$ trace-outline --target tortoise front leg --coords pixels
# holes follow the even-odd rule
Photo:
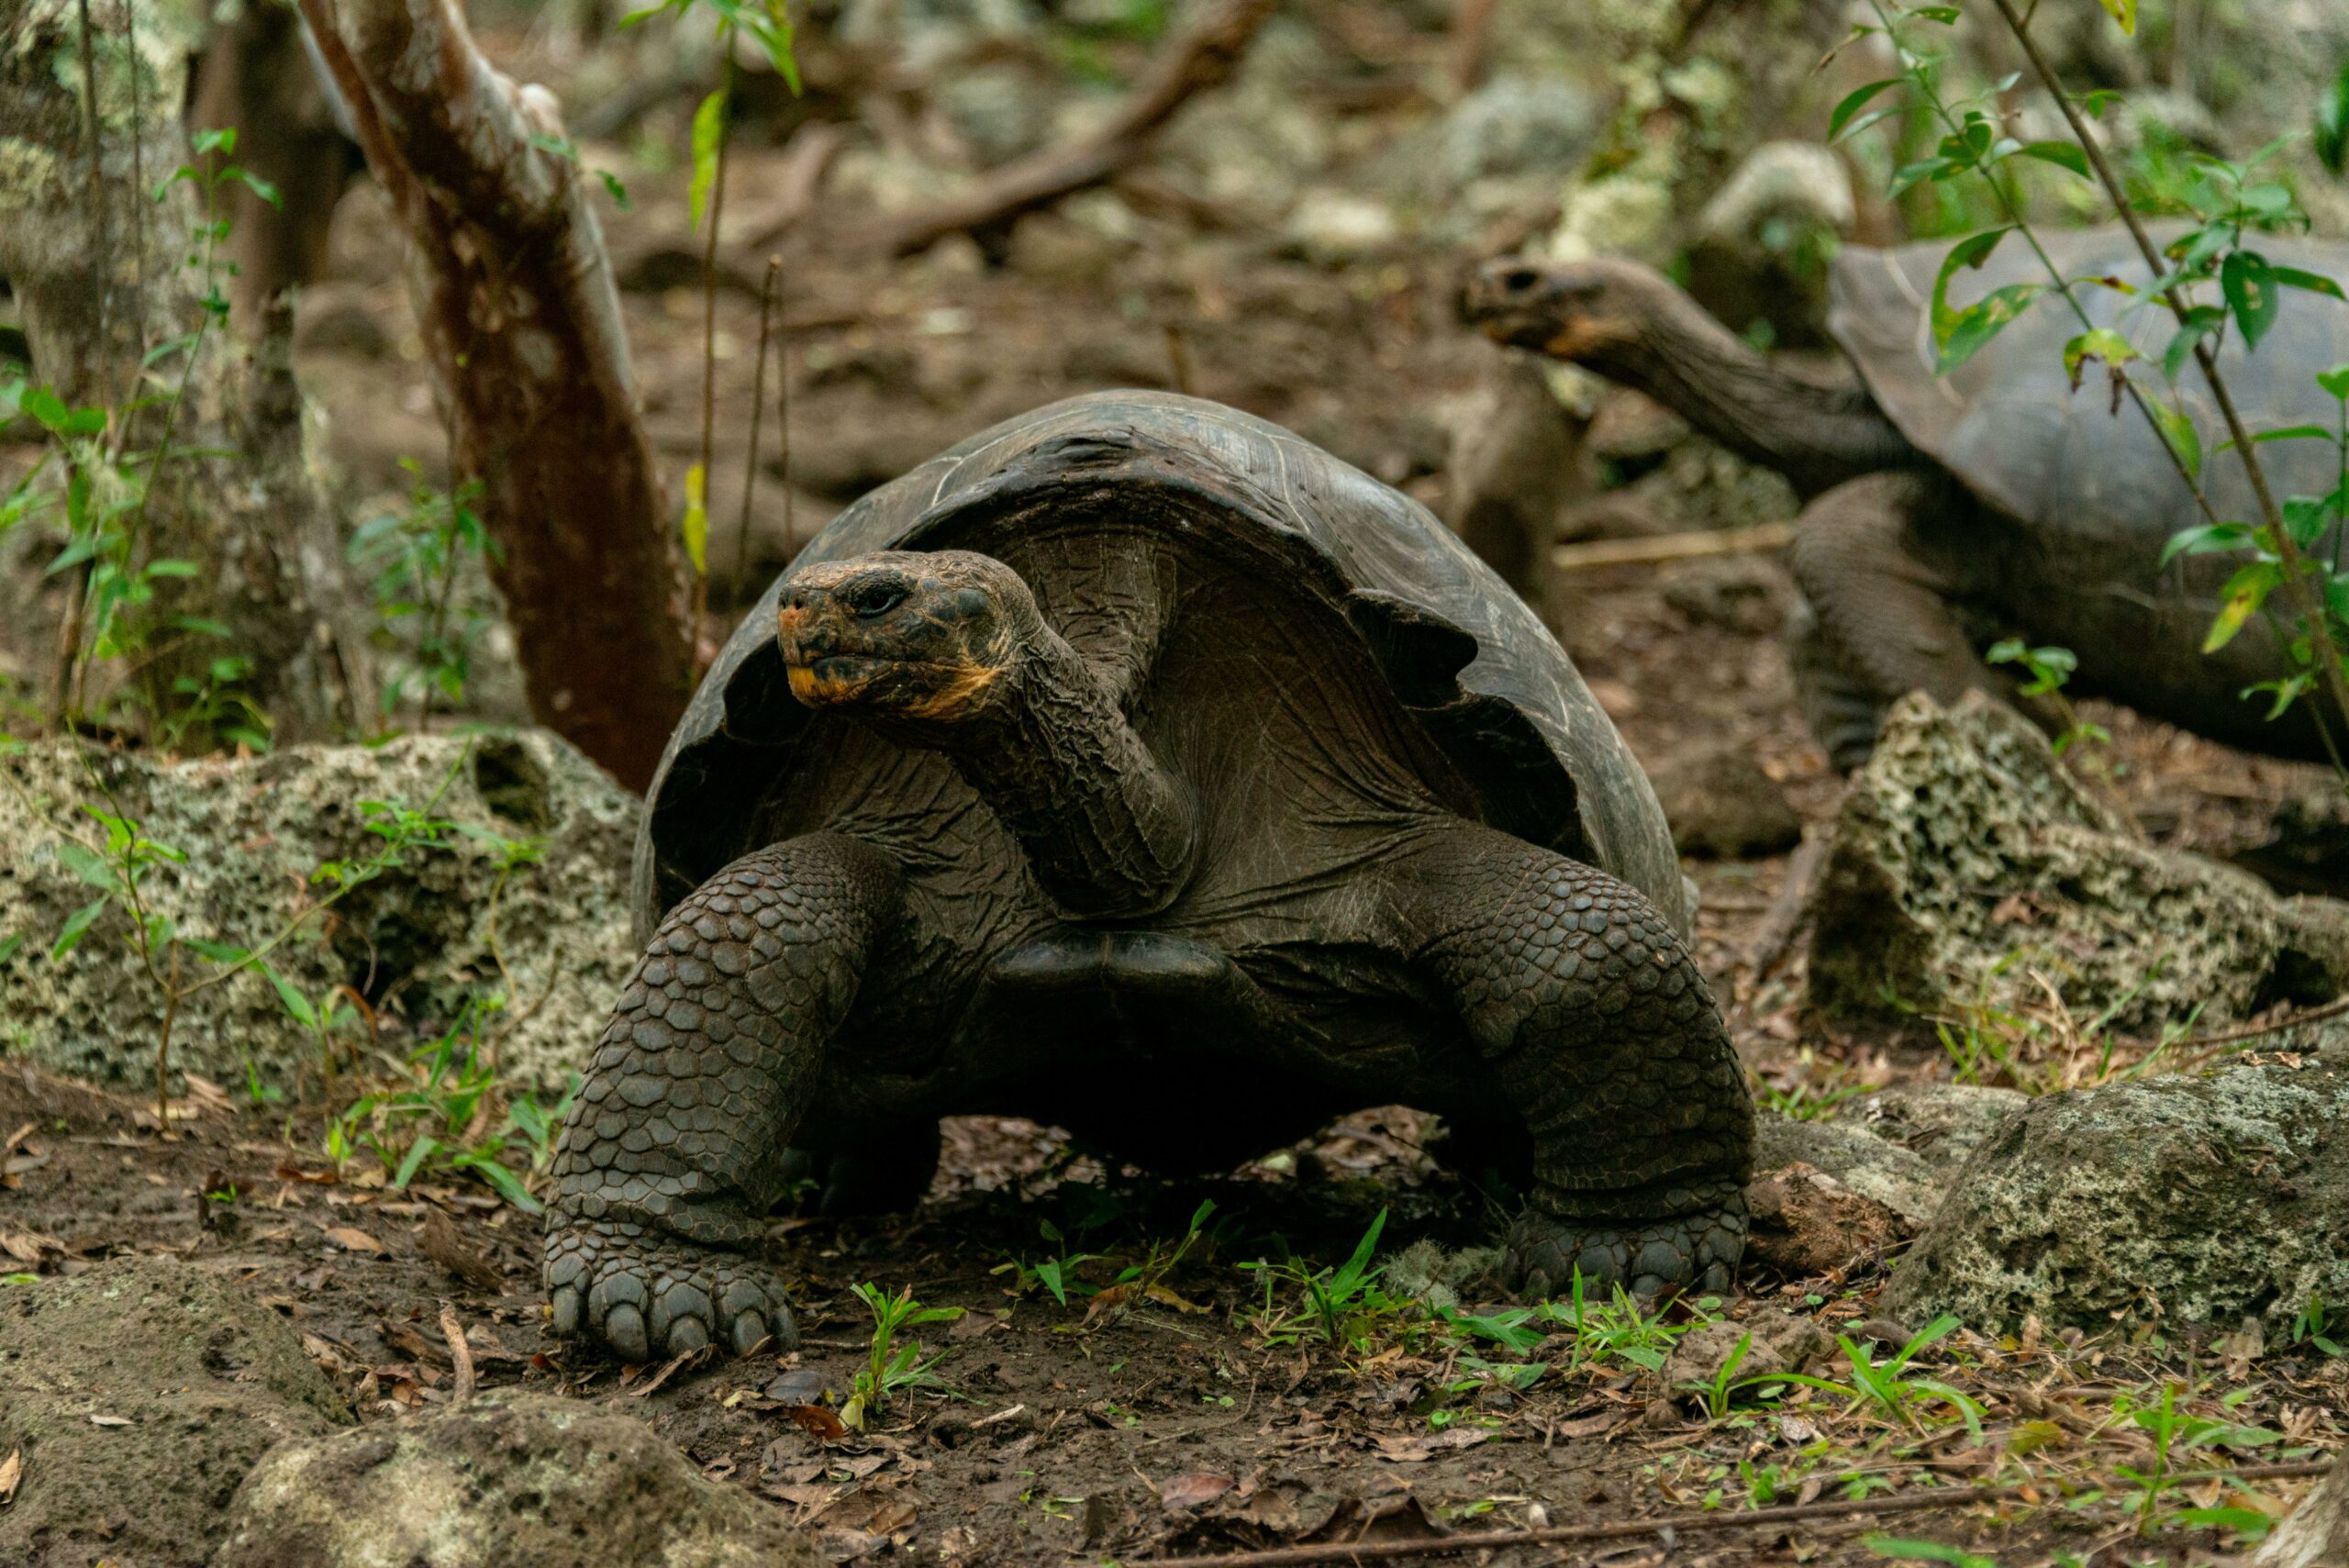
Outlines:
[[[1532,1296],[1564,1294],[1577,1271],[1590,1284],[1621,1283],[1645,1296],[1679,1284],[1713,1292],[1726,1288],[1742,1248],[1754,1118],[1739,1063],[1708,990],[1667,919],[1633,888],[1601,872],[1498,832],[1466,825],[1432,835],[1395,873],[1396,905],[1408,949],[1454,997],[1464,1025],[1496,1080],[1496,1096],[1521,1117],[1534,1145],[1534,1185],[1529,1207],[1508,1234],[1507,1275]]]
[[[1820,494],[1802,511],[1792,553],[1793,573],[1817,620],[1799,627],[1794,660],[1803,709],[1837,769],[1847,773],[1865,761],[1874,744],[1877,714],[1913,689],[1947,706],[1970,688],[1998,692],[2002,687],[1978,656],[1952,605],[1961,587],[1949,571],[1920,554],[1914,523],[1947,501],[1948,482],[1919,472],[1886,472],[1853,480]]]
[[[765,1215],[785,1191],[786,1145],[807,1107],[828,1042],[852,1004],[879,924],[895,904],[899,873],[882,852],[852,838],[822,834],[789,840],[736,860],[678,905],[660,925],[604,1034],[562,1139],[544,1246],[545,1277],[558,1334],[592,1333],[629,1362],[685,1351],[721,1336],[745,1351],[770,1333],[792,1344],[796,1336],[779,1280],[758,1258]]]

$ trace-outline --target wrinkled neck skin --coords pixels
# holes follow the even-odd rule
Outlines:
[[[1161,911],[1181,893],[1196,858],[1197,813],[1188,787],[1163,768],[1125,718],[1111,676],[1039,619],[1021,629],[997,699],[986,714],[957,726],[942,746],[954,767],[1020,842],[1037,882],[1063,917],[1078,920],[1141,917]]]
[[[1639,340],[1586,358],[1590,368],[1641,390],[1678,413],[1704,434],[1749,460],[1783,473],[1804,499],[1862,474],[1924,461],[1861,387],[1827,389],[1777,369],[1676,290],[1653,302]]]

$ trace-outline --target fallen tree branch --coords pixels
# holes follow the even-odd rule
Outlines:
[[[1209,0],[1198,23],[1183,33],[1102,126],[1079,138],[1018,158],[975,179],[961,192],[930,208],[889,219],[874,230],[874,243],[895,256],[916,253],[951,234],[988,228],[1109,179],[1141,155],[1153,137],[1192,96],[1222,84],[1235,72],[1255,34],[1275,7],[1275,0]]]
[[[1729,554],[1776,550],[1792,544],[1797,528],[1793,522],[1777,522],[1731,529],[1690,531],[1625,539],[1607,539],[1557,545],[1552,551],[1552,562],[1557,569],[1568,571],[1627,564],[1643,564]]]
[[[681,567],[633,378],[613,274],[576,161],[563,151],[552,97],[496,73],[473,44],[456,0],[298,0],[352,115],[360,143],[408,235],[408,285],[450,435],[451,472],[483,484],[482,514],[499,547],[491,572],[505,599],[534,717],[567,738],[630,789],[643,789],[690,695],[693,669]]]
[[[1584,1525],[1479,1531],[1444,1537],[1349,1542],[1340,1541],[1197,1556],[1138,1560],[1133,1568],[1283,1568],[1292,1564],[1348,1563],[1397,1558],[1433,1556],[1526,1546],[1580,1543],[1665,1533],[1692,1533],[1776,1526],[1809,1520],[1920,1511],[2014,1499],[2050,1488],[2032,1483],[1987,1488],[1950,1487],[1864,1498],[1765,1507],[1742,1512],[1694,1512],[1656,1518]],[[2171,1478],[2177,1484],[2213,1479],[2277,1480],[2324,1475],[2334,1467],[2329,1459],[2185,1473]]]

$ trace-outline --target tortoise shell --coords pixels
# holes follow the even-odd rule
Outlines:
[[[1944,240],[1882,250],[1846,248],[1831,269],[1830,331],[1860,372],[1877,404],[1908,438],[1995,509],[2086,550],[2069,557],[2094,576],[2102,543],[2113,550],[2113,569],[2128,578],[2148,577],[2164,540],[2204,518],[2149,422],[2124,400],[2117,408],[2104,375],[2092,363],[2076,391],[2064,363],[2065,344],[2086,329],[2063,300],[2047,294],[1954,373],[1937,374],[1931,319],[1932,288],[1951,242]],[[2286,289],[2281,316],[2254,352],[2232,328],[2219,350],[2219,364],[2247,428],[2254,432],[2311,423],[2332,428],[2339,410],[2314,378],[2349,357],[2349,306],[2311,292]],[[2073,290],[2093,326],[2119,330],[2156,366],[2176,327],[2165,305],[2142,291],[2152,275],[2125,228],[2109,227],[2043,236],[2049,257],[2067,279],[2118,279],[2138,293],[2089,284]],[[2216,451],[2227,428],[2199,373],[2187,369],[2176,387],[2180,406],[2193,418],[2205,451],[2204,491],[2221,519],[2256,519],[2256,506],[2242,463]],[[2277,496],[2326,494],[2338,483],[2337,455],[2326,441],[2265,443],[2260,458]],[[2046,282],[2047,272],[2020,236],[2009,235],[1980,270],[1962,270],[1949,291],[1952,306],[1963,307],[2006,284]],[[2257,235],[2250,244],[2275,264],[2349,280],[2349,245],[2277,235]],[[2159,245],[2179,233],[2174,225],[2154,231]]]
[[[1407,720],[1392,742],[1425,784],[1464,816],[1595,866],[1633,885],[1685,932],[1694,910],[1653,790],[1564,651],[1532,611],[1422,506],[1273,425],[1216,404],[1167,394],[1117,392],[1071,397],[983,431],[854,503],[818,535],[747,615],[707,675],[672,738],[649,795],[635,852],[631,901],[640,942],[671,906],[732,860],[772,840],[780,817],[807,820],[807,804],[777,801],[829,724],[791,697],[775,639],[777,598],[804,567],[885,550],[973,549],[1005,560],[1026,577],[1046,616],[1066,635],[1087,608],[1069,537],[1142,526],[1176,563],[1211,561],[1249,585],[1252,604],[1296,613],[1233,615],[1193,634],[1233,643],[1244,664],[1276,681],[1306,634],[1373,669]],[[1193,662],[1157,672],[1143,700],[1203,707],[1211,725],[1248,724],[1252,706],[1242,692],[1162,689],[1237,666]],[[849,768],[874,768],[872,751],[832,752]],[[1049,536],[1062,542],[1048,552],[1028,548]]]

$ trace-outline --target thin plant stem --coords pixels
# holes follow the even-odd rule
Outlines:
[[[2208,340],[2197,339],[2193,350],[2199,371],[2221,416],[2257,505],[2266,531],[2305,620],[2318,657],[2321,680],[2344,722],[2349,722],[2349,684],[2321,597],[2307,580],[2310,569],[2306,558],[2286,528],[2253,439],[2243,420]],[[2053,97],[2144,261],[2157,279],[2164,274],[2164,260],[2126,196],[2126,190],[2010,0],[1990,0],[2021,47],[2034,73]],[[2164,300],[2182,326],[2188,319],[2188,305],[2176,283],[2162,289]]]
[[[726,121],[734,86],[733,35],[730,26],[720,28],[719,38],[725,60],[718,141],[708,207],[704,261],[704,353],[699,459],[705,498],[713,462],[715,412],[717,259],[726,178],[728,131]],[[694,578],[691,617],[694,662],[698,668],[707,602],[707,539],[705,535],[703,561]]]
[[[158,1127],[161,1133],[168,1134],[170,1115],[167,1084],[173,1031],[183,994],[179,986],[182,948],[177,940],[169,943],[169,973],[164,982],[165,1007],[160,1029],[156,1062],[156,1080]]]
[[[751,401],[752,409],[741,502],[736,533],[732,595],[736,604],[742,603],[748,578],[748,540],[758,464],[763,403],[763,380],[771,332],[771,319],[782,265],[780,255],[770,255],[762,286],[758,339],[755,352]]]

